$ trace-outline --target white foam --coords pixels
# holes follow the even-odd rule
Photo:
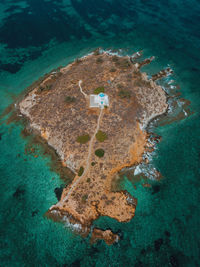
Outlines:
[[[136,167],[134,171],[134,175],[137,175],[141,173],[143,171],[140,169],[140,165],[136,166]]]
[[[187,116],[188,114],[187,113],[183,108],[184,115]]]

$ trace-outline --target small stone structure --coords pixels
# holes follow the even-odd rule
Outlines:
[[[108,95],[107,95],[103,93],[98,93],[100,94],[96,95],[91,94],[90,97],[90,107],[93,108],[99,108],[103,109],[105,106],[109,106],[109,102]]]

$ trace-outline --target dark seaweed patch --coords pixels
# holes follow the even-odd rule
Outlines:
[[[160,190],[160,185],[153,185],[152,188],[152,194],[155,194],[159,192]]]
[[[14,74],[20,70],[23,64],[15,63],[11,64],[13,63],[9,63],[7,64],[0,64],[0,69],[3,69],[1,70],[9,72],[13,74]]]
[[[93,255],[99,252],[99,251],[97,247],[93,246],[92,246],[89,252],[90,257],[91,256],[95,256]]]
[[[20,69],[24,61],[32,60],[40,56],[48,47],[51,40],[55,40],[59,43],[68,42],[72,39],[78,40],[80,43],[82,39],[88,39],[92,37],[92,33],[86,29],[85,25],[89,24],[93,28],[101,34],[108,36],[110,31],[118,35],[119,31],[122,27],[123,33],[130,31],[129,27],[120,24],[116,27],[115,23],[109,22],[106,27],[102,27],[101,22],[110,18],[113,14],[121,20],[129,18],[131,21],[134,16],[135,20],[138,16],[137,12],[133,9],[129,13],[131,4],[127,5],[120,2],[116,3],[111,1],[101,1],[99,0],[95,1],[95,9],[93,0],[82,1],[72,0],[70,5],[75,9],[77,16],[66,11],[66,6],[60,1],[26,0],[28,6],[22,8],[16,4],[16,1],[10,1],[13,5],[6,10],[7,16],[3,20],[0,29],[0,42],[6,45],[6,50],[9,49],[8,53],[12,54],[12,63],[8,61],[4,67],[0,65],[0,69],[15,73]],[[18,48],[23,48],[23,52],[19,54]]]
[[[54,192],[58,201],[60,201],[61,197],[64,187],[64,185],[61,185],[61,186],[54,189]]]
[[[13,192],[13,197],[14,197],[18,199],[19,198],[25,194],[25,189],[21,188],[23,187],[18,187],[14,193]]]
[[[161,246],[162,246],[163,242],[163,240],[164,239],[160,238],[154,241],[154,247],[156,251],[159,251]]]
[[[177,257],[175,256],[177,255],[171,255],[169,261],[172,267],[178,267],[179,266],[179,262]]]
[[[165,231],[165,235],[168,237],[172,236],[171,235],[169,231]]]
[[[38,214],[39,210],[36,210],[32,211],[32,217],[33,217]]]
[[[24,47],[35,46],[42,46],[48,43],[51,39],[56,38],[59,42],[68,41],[73,36],[79,39],[83,37],[89,37],[90,35],[74,16],[73,17],[68,14],[62,10],[63,4],[53,1],[46,2],[37,0],[35,1],[29,1],[29,7],[24,8],[20,10],[20,12],[13,14],[12,13],[4,19],[4,23],[0,30],[0,42],[5,43],[7,47],[12,49]]]
[[[0,28],[0,42],[6,45],[6,49],[10,49],[9,53],[12,54],[12,62],[7,61],[6,63],[0,65],[0,69],[12,73],[16,73],[21,68],[24,61],[37,59],[47,47],[50,41],[53,39],[59,42],[64,42],[68,41],[72,38],[80,40],[83,38],[89,38],[91,35],[80,22],[79,19],[63,10],[64,5],[59,1],[53,1],[27,0],[29,7],[21,8],[13,3],[13,6],[7,9],[6,11],[8,15],[3,21],[2,25]],[[19,53],[18,48],[26,49],[25,53]]]
[[[77,260],[73,262],[70,266],[71,267],[80,267],[81,266],[80,261],[81,260]]]
[[[144,267],[145,265],[140,261],[136,262],[137,263],[133,266],[136,267]]]

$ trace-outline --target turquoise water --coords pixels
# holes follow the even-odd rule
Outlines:
[[[68,63],[100,46],[106,49],[117,49],[122,48],[124,53],[131,53],[142,49],[145,56],[155,56],[156,60],[144,70],[150,74],[170,65],[174,71],[173,79],[181,88],[182,96],[191,101],[192,115],[172,124],[158,127],[154,130],[162,137],[153,159],[153,164],[163,175],[161,182],[152,182],[153,188],[144,188],[141,181],[134,185],[125,177],[121,185],[138,199],[138,205],[134,219],[130,223],[121,224],[109,218],[100,218],[94,224],[100,227],[110,228],[121,235],[121,242],[109,247],[102,241],[90,246],[89,238],[83,239],[61,224],[48,220],[44,215],[48,208],[57,201],[54,189],[60,186],[63,182],[50,166],[50,157],[44,157],[41,149],[36,147],[37,158],[24,152],[30,139],[21,137],[22,125],[13,123],[9,125],[0,124],[0,210],[0,266],[137,266],[199,266],[200,215],[199,200],[200,173],[199,169],[200,125],[199,109],[200,101],[200,80],[199,71],[200,55],[199,51],[200,45],[200,3],[196,0],[185,1],[177,0],[162,1],[126,0],[101,0],[96,1],[88,0],[58,0],[52,1],[36,0],[14,1],[1,1],[0,8],[0,111],[1,113],[27,86],[52,69]]]

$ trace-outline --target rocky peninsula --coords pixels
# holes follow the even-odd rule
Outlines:
[[[150,120],[166,112],[168,107],[166,95],[162,87],[158,86],[155,81],[171,73],[170,69],[163,70],[148,79],[147,74],[140,71],[142,66],[151,62],[154,57],[138,61],[141,54],[137,53],[131,56],[119,56],[104,52],[95,51],[95,52],[75,61],[67,66],[51,73],[35,86],[32,90],[27,93],[19,104],[19,109],[22,115],[29,119],[29,127],[42,137],[56,152],[62,162],[63,168],[68,168],[75,174],[72,183],[65,187],[58,203],[49,208],[47,216],[57,221],[69,222],[82,234],[86,236],[92,231],[92,240],[104,239],[107,244],[111,244],[120,238],[109,230],[95,229],[91,230],[92,222],[100,216],[109,216],[121,222],[128,222],[134,217],[137,201],[127,191],[112,192],[111,184],[121,169],[141,163],[144,152],[153,146],[148,141],[148,134],[145,128]],[[100,95],[109,97],[109,105],[102,105],[98,107],[91,107],[91,95]]]

